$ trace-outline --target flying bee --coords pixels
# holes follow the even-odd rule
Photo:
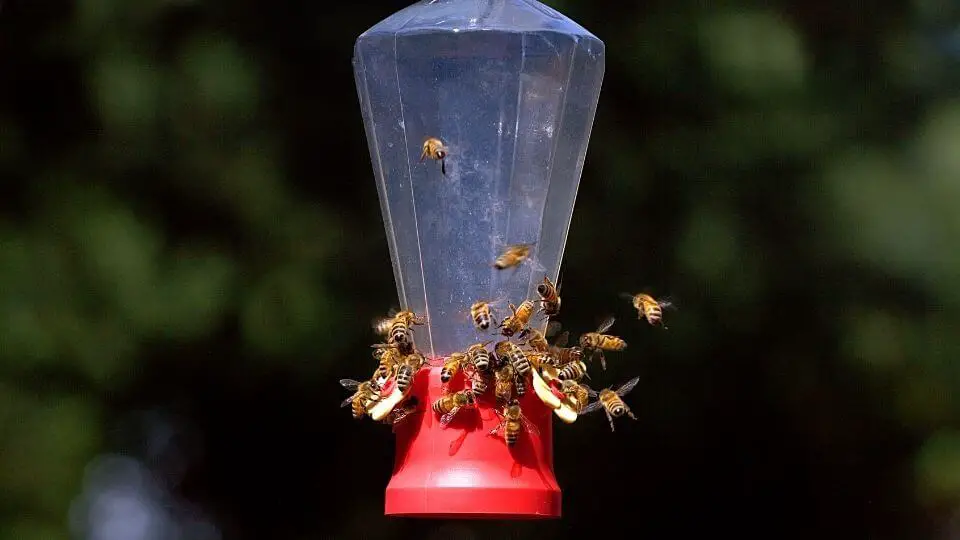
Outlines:
[[[396,432],[399,424],[403,421],[419,411],[419,402],[416,396],[411,396],[406,399],[397,407],[392,410],[381,422],[392,425],[393,427],[392,431]]]
[[[503,411],[497,410],[497,414],[501,416],[501,420],[497,427],[490,431],[490,435],[498,437],[502,431],[506,445],[511,447],[515,445],[521,432],[525,429],[530,433],[539,437],[539,429],[527,419],[522,412],[518,400],[514,399],[503,407]]]
[[[541,312],[548,317],[554,317],[559,313],[561,302],[557,287],[551,282],[547,276],[544,276],[543,282],[537,286],[537,293],[540,298],[541,308]]]
[[[471,346],[467,349],[466,354],[469,356],[470,362],[478,371],[485,373],[489,372],[491,365],[491,360],[489,351],[487,351],[486,346],[490,343],[489,341],[484,343],[478,343]]]
[[[568,380],[579,381],[585,378],[590,379],[585,363],[581,361],[574,361],[566,364],[559,369],[557,377],[561,380]]]
[[[441,370],[440,377],[443,384],[448,384],[450,381],[468,361],[469,357],[466,353],[456,352],[451,354],[448,360],[444,364]]]
[[[567,398],[572,398],[576,405],[577,414],[580,414],[589,403],[590,394],[587,388],[573,380],[567,379],[562,381],[560,388],[560,390]]]
[[[440,162],[442,175],[446,176],[445,159],[449,153],[447,148],[440,139],[434,137],[426,138],[422,146],[422,152],[419,161],[422,162],[426,157]]]
[[[508,404],[513,398],[513,390],[516,377],[516,373],[513,364],[506,363],[496,371],[495,376],[494,392],[497,402],[502,405]]]
[[[530,373],[531,365],[524,352],[518,345],[509,341],[500,341],[495,346],[495,352],[501,358],[506,359],[507,363],[511,364],[519,377],[525,377]]]
[[[638,311],[638,319],[642,319],[646,318],[649,324],[654,325],[658,324],[666,328],[662,321],[662,313],[664,309],[668,309],[674,307],[673,303],[668,300],[658,300],[648,294],[640,293],[634,295],[627,293],[621,293],[622,296],[631,300],[633,307]]]
[[[601,408],[605,411],[612,431],[614,431],[614,419],[626,415],[635,420],[637,419],[630,409],[622,399],[622,397],[632,390],[639,381],[639,377],[635,377],[625,383],[615,390],[608,388],[602,390],[598,393],[590,388],[585,387],[591,398],[592,396],[598,398],[581,410],[581,414],[587,414],[595,411]]]
[[[349,390],[354,390],[353,394],[341,402],[341,408],[351,404],[352,410],[352,414],[355,419],[361,418],[366,412],[368,407],[380,398],[379,392],[380,388],[375,382],[371,381],[360,382],[352,379],[341,379],[340,384],[345,388]]]
[[[512,314],[500,322],[501,333],[505,336],[510,337],[522,331],[527,327],[535,309],[534,301],[526,300],[518,306],[508,304]]]
[[[531,250],[535,243],[529,243],[525,244],[515,244],[507,246],[501,254],[496,259],[493,266],[499,270],[501,270],[517,266],[529,258]]]
[[[465,389],[454,393],[449,393],[441,396],[434,402],[432,408],[435,413],[441,415],[440,424],[445,427],[453,420],[458,412],[465,408],[476,406],[476,399],[473,391],[469,389]]]
[[[492,309],[504,303],[505,299],[501,299],[490,301],[477,301],[471,305],[469,312],[475,328],[481,331],[485,331],[489,329],[491,325],[497,325]]]
[[[591,359],[595,356],[599,357],[601,363],[602,369],[606,370],[606,365],[604,351],[621,351],[627,347],[626,342],[619,337],[605,334],[612,326],[615,320],[613,317],[609,317],[600,325],[596,331],[584,334],[580,338],[580,345],[583,350]]]

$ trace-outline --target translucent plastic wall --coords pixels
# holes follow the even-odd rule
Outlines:
[[[394,14],[357,38],[353,65],[401,306],[427,316],[430,324],[416,329],[416,345],[426,354],[445,355],[486,338],[472,327],[468,309],[474,301],[503,299],[516,304],[536,296],[535,287],[546,276],[556,282],[600,90],[604,67],[604,44],[576,23],[538,2],[523,0],[433,0],[418,3]],[[532,261],[506,270],[496,270],[492,263],[508,244],[533,243]],[[420,158],[424,139],[438,137],[449,148],[444,176],[439,162]]]

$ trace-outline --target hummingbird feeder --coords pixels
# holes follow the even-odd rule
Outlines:
[[[482,403],[444,427],[429,406],[443,394],[439,366],[447,357],[476,343],[497,340],[496,329],[481,333],[470,320],[470,305],[479,300],[507,299],[516,305],[532,297],[545,276],[556,284],[604,73],[604,43],[569,18],[535,0],[423,0],[393,14],[358,36],[352,62],[401,308],[425,317],[425,324],[415,327],[414,344],[432,362],[415,374],[410,391],[426,409],[397,426],[395,468],[386,490],[385,513],[396,517],[530,519],[560,517],[561,495],[553,470],[552,411],[530,391],[519,402],[533,428],[508,449],[502,437],[487,436],[501,423],[492,405]],[[508,246],[530,245],[530,259],[506,269],[493,264]]]

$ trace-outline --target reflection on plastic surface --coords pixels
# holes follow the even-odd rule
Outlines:
[[[482,339],[470,323],[469,308],[474,301],[505,299],[516,304],[535,296],[535,287],[545,274],[556,283],[604,71],[604,44],[584,29],[545,5],[529,0],[442,0],[415,4],[385,19],[358,38],[354,58],[356,80],[401,306],[427,316],[429,324],[417,328],[417,347],[430,356],[445,356]],[[495,270],[492,262],[509,244],[534,243],[530,260],[514,268]],[[443,165],[432,160],[420,160],[425,139],[438,137],[448,149]]]

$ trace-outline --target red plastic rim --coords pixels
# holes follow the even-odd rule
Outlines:
[[[414,379],[411,392],[421,402],[421,410],[397,426],[397,449],[394,471],[385,493],[385,515],[401,517],[462,519],[542,519],[559,517],[561,512],[561,493],[553,472],[552,437],[552,413],[530,389],[520,402],[524,415],[538,433],[523,432],[513,447],[507,447],[502,432],[494,436],[489,434],[499,426],[500,418],[493,410],[492,395],[481,396],[477,409],[463,409],[445,429],[431,406],[443,393],[439,366],[422,369]],[[464,389],[464,379],[459,375],[450,382],[449,391]]]

